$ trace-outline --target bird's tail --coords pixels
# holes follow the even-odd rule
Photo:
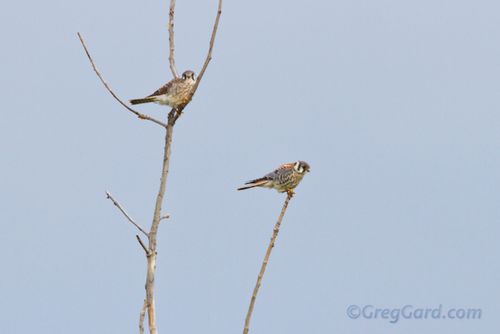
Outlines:
[[[246,183],[245,182],[245,186],[238,188],[237,189],[238,191],[247,189],[260,186],[262,186],[268,181],[265,179],[257,179],[255,180],[250,181]]]
[[[134,99],[129,100],[129,102],[133,105],[147,103],[153,102],[155,101],[155,97],[144,97],[146,98]]]

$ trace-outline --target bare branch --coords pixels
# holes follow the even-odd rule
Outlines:
[[[141,119],[148,120],[160,125],[166,129],[163,160],[159,191],[158,192],[150,232],[147,233],[129,217],[117,201],[116,202],[107,191],[107,195],[133,225],[137,227],[144,235],[148,236],[149,244],[147,248],[137,234],[136,237],[141,246],[145,250],[147,257],[146,296],[143,307],[140,313],[140,318],[139,329],[141,334],[144,332],[144,319],[147,311],[148,317],[149,334],[157,334],[155,311],[154,284],[155,278],[157,247],[157,235],[159,224],[162,219],[168,219],[170,215],[161,215],[163,200],[166,188],[166,183],[168,175],[174,126],[177,120],[181,115],[183,110],[193,97],[212,57],[212,52],[219,22],[222,11],[222,0],[218,0],[218,8],[212,32],[207,56],[186,104],[170,111],[168,115],[168,122],[166,124],[151,117],[138,112],[134,110],[124,103],[111,89],[101,75],[96,66],[80,33],[77,34],[95,73],[108,91],[121,105]],[[178,77],[175,66],[174,49],[174,28],[175,0],[170,0],[169,25],[169,58],[170,68],[174,77]]]
[[[78,36],[88,58],[92,66],[95,73],[96,73],[100,80],[111,95],[124,107],[129,111],[136,115],[139,119],[146,120],[153,122],[165,128],[166,128],[166,124],[154,118],[144,114],[138,112],[131,108],[127,105],[114,93],[106,82],[103,78],[96,66],[80,33],[77,33]]]
[[[219,0],[217,13],[212,32],[208,53],[204,64],[194,87],[186,104],[176,109],[172,109],[169,113],[166,128],[163,162],[159,189],[156,200],[154,213],[149,235],[149,254],[147,258],[146,296],[147,303],[148,321],[150,334],[157,334],[155,312],[154,286],[156,263],[157,235],[159,224],[161,220],[162,205],[166,187],[166,183],[168,175],[174,126],[177,120],[181,115],[183,110],[190,101],[196,91],[206,69],[210,61],[216,34],[222,9],[222,0]],[[171,51],[171,70],[173,62],[173,25],[169,25],[169,36]],[[173,18],[174,14],[172,2],[171,3],[170,22],[173,22]]]
[[[212,52],[218,27],[219,22],[222,11],[222,0],[218,0],[218,6],[216,18],[214,24],[212,31],[208,52],[204,63],[202,68],[199,74],[198,73],[198,78],[197,82],[194,87],[193,92],[196,91],[197,87],[203,76],[208,66],[208,65],[212,58]]]
[[[173,129],[176,118],[172,115],[176,112],[172,110],[169,115],[169,120],[167,124],[167,129],[165,138],[164,153],[161,177],[160,180],[160,187],[157,195],[153,219],[149,235],[149,254],[147,258],[146,296],[148,308],[148,321],[150,332],[152,334],[156,334],[155,302],[154,297],[154,282],[156,263],[157,234],[161,216],[161,210],[166,187],[166,183],[169,170],[169,164],[170,160]]]
[[[277,222],[274,227],[272,236],[269,244],[263,261],[261,267],[257,280],[256,284],[254,288],[247,313],[244,327],[243,334],[247,334],[249,331],[250,322],[255,302],[268,262],[277,237],[279,232],[280,226],[290,200],[293,196],[293,192],[290,190],[286,198],[279,217]]]
[[[139,326],[139,332],[140,334],[144,334],[144,320],[147,307],[147,301],[148,300],[144,299],[144,303],[140,313]]]
[[[171,71],[174,78],[177,78],[178,76],[177,70],[175,65],[174,50],[174,17],[176,0],[170,0],[169,19],[168,23],[169,41],[169,62]]]
[[[147,237],[149,237],[149,234],[134,221],[127,213],[123,208],[112,196],[107,190],[106,193],[107,199],[110,199],[113,203],[122,213],[127,219],[131,224],[132,224],[141,232]]]
[[[155,309],[154,286],[154,281],[156,266],[156,250],[153,251],[151,250],[147,257],[147,267],[146,290],[146,295],[148,314],[148,325],[150,334],[157,334]],[[151,246],[151,239],[150,241],[150,248]]]
[[[197,90],[200,83],[208,66],[208,65],[212,58],[212,52],[219,23],[222,10],[222,0],[218,0],[218,7],[216,17],[214,23],[210,40],[208,52],[204,63],[198,75],[195,85],[194,85],[187,103],[179,108],[178,109],[175,114],[174,123],[182,113],[183,110],[192,99],[194,95]],[[169,117],[170,119],[170,114]]]
[[[148,237],[149,247],[146,246],[140,237],[136,235],[137,240],[146,253],[147,259],[147,271],[145,288],[146,290],[146,297],[140,313],[139,326],[140,334],[144,334],[144,323],[146,311],[148,315],[148,324],[150,334],[157,334],[155,311],[154,283],[155,279],[157,248],[157,234],[160,221],[169,218],[170,214],[161,215],[162,204],[166,188],[166,183],[168,175],[174,126],[177,120],[181,115],[183,110],[193,97],[212,57],[212,52],[216,34],[222,10],[222,0],[218,0],[218,9],[211,36],[208,53],[195,85],[186,104],[170,111],[168,115],[168,122],[166,124],[147,115],[138,112],[131,108],[118,97],[109,86],[104,79],[97,68],[81,34],[77,33],[78,37],[91,64],[94,71],[108,92],[125,108],[141,119],[148,120],[157,124],[166,129],[163,160],[159,191],[157,195],[154,213],[149,234],[137,224],[130,217],[117,201],[113,198],[109,192],[106,192],[107,196],[113,203],[138,230]],[[178,77],[177,71],[175,66],[174,49],[174,26],[175,0],[170,0],[169,23],[168,22],[169,38],[169,58],[170,68],[174,77]]]
[[[139,235],[136,235],[136,238],[139,243],[144,250],[146,254],[146,256],[149,256],[150,252],[149,251],[142,240]]]

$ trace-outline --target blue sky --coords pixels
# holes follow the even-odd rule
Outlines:
[[[284,196],[268,189],[234,191],[243,182],[269,172],[279,164],[300,159],[309,162],[312,171],[304,179],[288,209],[253,314],[251,333],[496,333],[499,327],[500,267],[498,260],[500,160],[500,87],[499,4],[494,1],[260,1],[225,1],[213,58],[196,95],[176,126],[165,208],[173,217],[160,225],[157,282],[157,314],[160,333],[241,333],[245,314],[256,276]],[[108,189],[144,227],[150,224],[160,174],[163,134],[159,127],[136,119],[112,99],[93,73],[75,34],[81,31],[103,75],[119,96],[126,100],[147,95],[171,78],[168,66],[167,1],[11,2],[0,13],[3,115],[0,125],[0,190],[1,253],[0,307],[5,333],[137,333],[138,316],[144,294],[145,258],[135,239],[135,231],[104,196]],[[176,22],[176,60],[179,71],[189,68],[198,72],[204,60],[217,1],[178,0]],[[481,320],[403,319],[392,325],[387,319],[350,319],[345,313],[349,305],[395,309],[409,304],[417,308],[481,308]],[[167,108],[146,104],[140,110],[158,118],[166,117]]]

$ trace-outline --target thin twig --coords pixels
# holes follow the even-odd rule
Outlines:
[[[219,22],[222,11],[222,0],[218,0],[218,6],[217,13],[212,32],[210,40],[208,52],[205,61],[201,70],[199,74],[198,73],[198,78],[197,82],[194,87],[195,92],[197,88],[199,83],[205,72],[208,66],[208,65],[212,58],[212,52],[218,27]]]
[[[171,71],[174,78],[177,78],[178,76],[177,70],[175,65],[174,50],[174,17],[176,0],[170,0],[169,19],[168,23],[169,39],[169,62]]]
[[[92,66],[95,73],[96,73],[100,80],[111,95],[124,107],[129,111],[136,115],[140,119],[147,120],[155,123],[165,128],[166,128],[166,124],[154,118],[136,111],[124,103],[112,90],[103,78],[96,66],[80,33],[77,33],[78,36],[88,58]]]
[[[272,236],[269,244],[263,261],[261,267],[253,292],[245,320],[243,334],[247,334],[249,331],[250,322],[255,302],[268,262],[277,237],[279,232],[280,226],[290,200],[293,196],[293,192],[289,192],[286,198],[279,217],[277,222],[274,227]]]
[[[212,52],[214,45],[217,31],[222,10],[222,0],[218,0],[218,7],[216,16],[213,27],[209,44],[209,47],[205,61],[198,75],[195,85],[194,85],[187,103],[186,105],[190,102],[194,95],[197,90],[200,83],[208,66],[208,65],[212,58]],[[179,109],[179,114],[183,110],[185,106]]]
[[[150,252],[149,251],[142,240],[139,235],[136,235],[136,238],[143,249],[145,252],[147,257],[148,255],[149,257]]]
[[[147,237],[149,237],[148,233],[135,222],[127,213],[123,208],[112,196],[107,190],[106,193],[107,199],[110,199],[114,205],[118,208],[131,224],[132,224],[141,232]]]
[[[147,307],[147,301],[145,298],[144,301],[143,306],[140,313],[139,324],[139,332],[140,334],[144,334],[144,320]]]
[[[170,214],[164,214],[166,215],[162,215],[160,218],[160,220],[169,219],[170,218]]]

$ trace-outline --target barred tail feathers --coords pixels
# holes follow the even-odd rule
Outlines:
[[[260,179],[256,179],[245,183],[245,186],[236,189],[239,190],[237,191],[244,190],[255,187],[262,186],[269,180],[262,178]]]
[[[129,100],[129,102],[133,105],[141,104],[146,103],[154,102],[155,101],[155,97],[145,97],[147,98],[133,99]]]

